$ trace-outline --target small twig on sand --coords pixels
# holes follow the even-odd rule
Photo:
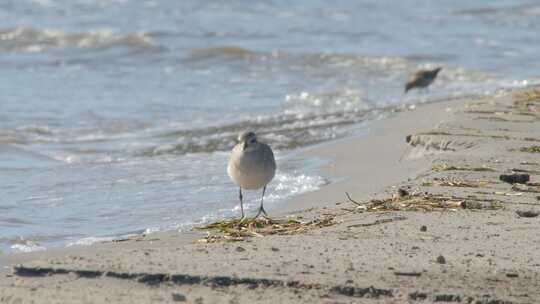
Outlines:
[[[349,201],[359,206],[364,206],[363,204],[359,203],[351,198],[349,194],[347,193],[349,192],[345,192],[346,195]]]
[[[517,210],[516,212],[519,216],[520,217],[530,218],[537,217],[540,213],[535,211],[527,211]]]
[[[348,228],[361,227],[365,227],[370,226],[387,223],[396,221],[401,220],[405,220],[408,218],[404,217],[397,217],[393,218],[379,219],[373,222],[356,224],[347,226]]]
[[[420,277],[421,275],[421,273],[419,272],[401,272],[397,271],[393,273],[397,276],[403,276],[416,277]]]

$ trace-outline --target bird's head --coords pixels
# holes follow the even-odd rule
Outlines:
[[[247,131],[240,133],[238,137],[239,142],[243,145],[243,149],[244,151],[249,148],[252,147],[256,147],[258,144],[257,137],[255,133],[251,131]]]

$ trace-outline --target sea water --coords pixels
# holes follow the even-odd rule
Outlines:
[[[316,189],[329,182],[316,171],[322,160],[301,158],[300,149],[365,130],[371,120],[385,117],[394,106],[458,96],[488,94],[501,87],[520,87],[540,80],[540,4],[529,1],[414,1],[346,0],[336,1],[64,0],[8,0],[0,2],[0,229],[0,249],[5,252],[41,250],[51,247],[90,243],[132,233],[189,229],[192,225],[239,214],[238,191],[226,175],[226,164],[238,132],[249,129],[258,132],[260,139],[274,147],[278,165],[277,175],[267,191],[266,206],[271,210],[287,203],[291,196]],[[405,80],[417,69],[443,66],[443,70],[429,90],[403,93]],[[261,192],[247,192],[248,211],[255,212]]]

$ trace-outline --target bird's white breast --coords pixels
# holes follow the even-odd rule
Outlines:
[[[228,174],[235,184],[244,189],[258,189],[263,187],[269,183],[274,177],[276,167],[274,157],[271,148],[265,144],[259,143],[257,148],[252,150],[243,151],[243,145],[241,144],[235,146],[228,164]]]

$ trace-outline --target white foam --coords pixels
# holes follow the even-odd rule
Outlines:
[[[302,174],[298,175],[290,174],[285,174],[281,173],[276,176],[276,180],[278,183],[275,188],[276,192],[284,192],[281,197],[288,197],[299,194],[317,190],[323,185],[327,184],[326,180],[320,176],[314,175],[310,175]]]
[[[65,246],[67,247],[76,246],[87,246],[102,242],[110,242],[117,238],[115,237],[95,237],[91,236],[93,237],[88,237],[80,239],[74,242],[69,243]]]
[[[26,253],[31,252],[42,251],[46,250],[46,247],[38,245],[38,244],[30,242],[26,243],[28,244],[15,244],[11,246],[11,249],[15,252],[19,252]]]
[[[163,230],[158,227],[149,227],[151,228],[146,228],[143,234],[147,235],[148,234],[155,233],[160,231]]]

